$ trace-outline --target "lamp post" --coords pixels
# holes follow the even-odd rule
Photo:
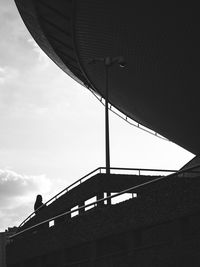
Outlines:
[[[91,60],[87,63],[92,64],[93,64],[97,62],[103,62],[105,69],[105,143],[106,161],[106,174],[110,174],[110,147],[109,128],[109,110],[108,106],[109,100],[109,91],[108,80],[109,68],[116,63],[119,64],[120,67],[125,67],[125,62],[123,57],[121,56],[117,56],[119,57],[111,57],[99,58],[95,58]]]

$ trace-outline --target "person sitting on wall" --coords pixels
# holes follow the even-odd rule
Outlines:
[[[37,214],[38,211],[36,211],[40,208],[41,210],[42,205],[44,208],[44,205],[42,201],[42,196],[41,195],[37,195],[36,200],[34,206],[34,210]]]

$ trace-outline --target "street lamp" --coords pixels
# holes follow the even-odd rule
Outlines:
[[[105,141],[106,159],[106,174],[110,174],[110,150],[109,131],[109,114],[108,103],[109,99],[108,76],[108,71],[110,67],[117,63],[121,67],[125,67],[125,61],[123,57],[121,56],[117,56],[119,57],[114,57],[96,58],[92,59],[87,63],[90,64],[94,64],[98,62],[102,62],[104,64],[105,70]]]

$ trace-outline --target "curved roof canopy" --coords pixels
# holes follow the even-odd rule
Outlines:
[[[162,135],[186,149],[195,154],[200,154],[200,133],[199,114],[200,110],[199,95],[200,77],[199,79],[200,39],[199,34],[200,18],[197,7],[189,4],[185,7],[176,5],[176,1],[171,4],[167,2],[161,6],[153,5],[152,1],[128,1],[104,0],[98,1],[86,0],[15,0],[21,16],[34,39],[50,58],[63,70],[77,81],[99,93],[103,98],[105,94],[105,67],[103,63],[88,65],[88,61],[96,57],[100,58],[120,56],[124,57],[126,61],[126,68],[122,69],[116,64],[109,68],[109,102],[129,117]]]

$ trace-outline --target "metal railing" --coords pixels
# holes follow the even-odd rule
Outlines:
[[[79,206],[78,208],[71,210],[50,218],[35,225],[25,229],[21,231],[10,237],[12,239],[24,233],[33,229],[35,229],[40,226],[46,224],[44,223],[49,223],[55,220],[71,214],[77,212],[84,209],[88,207],[95,206],[99,203],[109,200],[129,192],[141,187],[143,187],[150,184],[155,183],[162,180],[178,175],[185,173],[193,173],[200,174],[200,170],[199,172],[194,171],[195,169],[200,168],[200,164],[199,166],[192,167],[184,170],[181,170],[175,173],[173,173],[167,176],[162,176],[140,184],[129,188],[113,195],[111,196],[105,197],[93,202],[86,205]],[[132,169],[135,170],[139,170],[137,169]],[[117,168],[115,169],[119,169],[121,168]],[[147,170],[149,169],[145,169],[143,170]]]
[[[79,212],[79,210],[82,210],[88,207],[95,206],[99,203],[103,202],[121,195],[125,193],[127,193],[133,190],[156,181],[157,181],[162,179],[166,177],[161,177],[154,179],[144,183],[138,185],[127,189],[115,194],[114,195],[99,199],[99,200],[93,202],[86,205],[79,206],[79,207],[69,211],[63,213],[46,220],[43,221],[37,224],[27,228],[17,233],[10,237],[10,239],[12,239],[26,232],[36,228],[40,226],[60,218],[71,214],[77,212]]]
[[[191,167],[187,169],[181,170],[175,173],[173,173],[167,176],[162,176],[146,182],[140,184],[129,188],[113,195],[111,196],[105,197],[93,202],[86,205],[79,206],[78,208],[68,211],[41,222],[37,224],[23,230],[11,236],[10,237],[11,240],[20,235],[33,229],[37,229],[37,227],[38,227],[45,224],[46,223],[50,223],[50,222],[63,217],[71,214],[75,212],[79,212],[79,211],[84,209],[88,207],[93,205],[95,206],[99,203],[111,199],[129,192],[141,187],[143,187],[150,184],[155,183],[162,180],[170,178],[174,176],[183,174],[184,173],[194,173],[198,174],[198,178],[200,174],[200,169],[199,172],[193,171],[196,169],[200,168],[200,165],[197,166]],[[179,177],[181,180],[181,176],[176,176]]]
[[[48,206],[55,201],[60,197],[79,185],[93,177],[94,175],[99,174],[106,174],[106,167],[99,167],[86,175],[82,177],[64,189],[54,196],[41,206],[35,211],[30,214],[19,226],[19,228],[21,227],[32,218],[35,216],[35,212],[39,211],[43,206]],[[127,175],[127,174],[131,175],[138,174],[140,177],[141,173],[147,172],[150,173],[160,173],[165,174],[171,172],[169,173],[174,173],[178,171],[176,170],[154,169],[136,168],[123,168],[113,167],[111,168],[110,169],[110,174],[122,174]]]

